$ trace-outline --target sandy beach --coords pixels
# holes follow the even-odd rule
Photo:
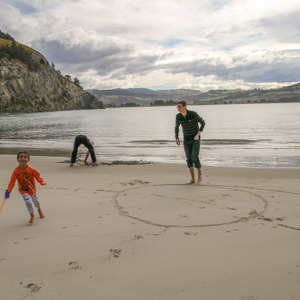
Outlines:
[[[33,225],[28,225],[29,215],[16,186],[0,214],[0,299],[57,299],[160,300],[205,299],[240,300],[268,299],[273,300],[300,299],[300,168],[278,169],[203,167],[203,182],[198,185],[186,185],[188,170],[184,164],[105,164],[95,167],[77,165],[71,168],[64,158],[32,156],[29,164],[37,169],[46,182],[46,186],[37,185],[39,198],[46,219],[39,219],[37,215]],[[17,166],[16,155],[0,155],[0,190],[2,199],[13,169]]]

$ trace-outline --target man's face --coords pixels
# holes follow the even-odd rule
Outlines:
[[[177,104],[177,108],[180,114],[181,113],[185,113],[186,109],[186,107],[185,107],[181,104]]]

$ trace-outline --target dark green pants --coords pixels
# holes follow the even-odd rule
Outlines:
[[[201,164],[199,159],[200,145],[200,138],[199,140],[195,140],[189,141],[184,140],[184,149],[185,151],[187,164],[188,168],[194,167],[198,169],[201,168]]]

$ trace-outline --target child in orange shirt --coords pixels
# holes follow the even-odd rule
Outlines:
[[[28,152],[22,151],[17,154],[17,161],[19,162],[19,166],[13,171],[8,187],[5,193],[5,199],[8,199],[13,188],[15,184],[16,180],[18,181],[19,191],[22,195],[28,210],[31,216],[29,223],[33,223],[35,218],[33,206],[32,202],[33,202],[39,213],[41,219],[45,217],[40,207],[40,203],[38,197],[35,183],[35,179],[42,185],[46,185],[46,182],[41,178],[39,173],[35,169],[28,165],[28,163],[30,160],[30,156]]]

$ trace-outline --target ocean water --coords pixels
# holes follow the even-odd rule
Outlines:
[[[28,149],[32,155],[58,155],[64,157],[70,157],[75,136],[79,134],[88,134],[93,140],[98,161],[126,160],[124,161],[139,160],[150,162],[185,163],[185,158],[183,146],[176,146],[174,134],[175,117],[178,111],[175,107],[152,107],[114,108],[102,110],[90,110],[0,115],[0,153],[16,154],[19,149]],[[203,165],[212,166],[257,167],[300,167],[300,103],[285,103],[283,104],[254,104],[232,105],[187,106],[189,110],[197,111],[206,122],[206,126],[202,134],[200,158]],[[83,157],[86,150],[82,145],[79,149],[79,155]]]

